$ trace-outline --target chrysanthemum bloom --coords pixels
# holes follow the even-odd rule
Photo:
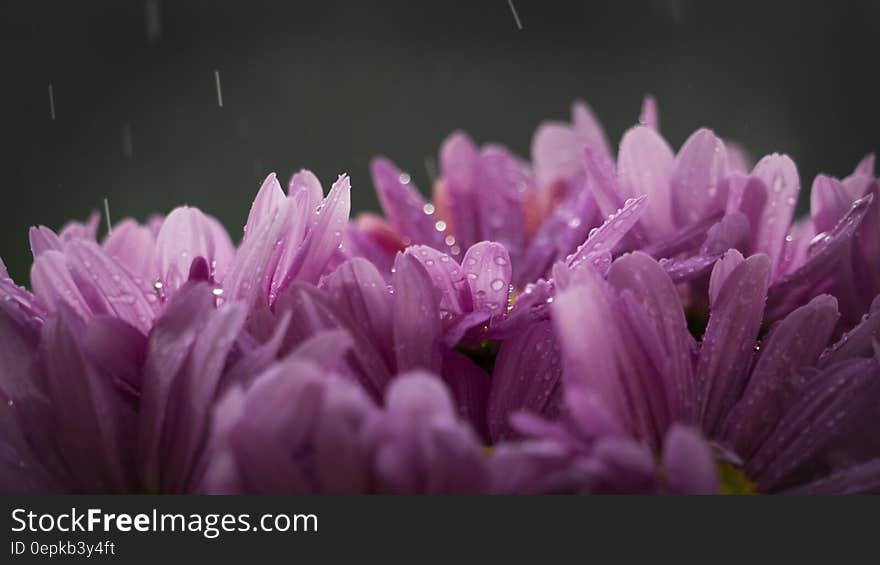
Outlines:
[[[125,219],[99,244],[96,238],[97,217],[55,232],[39,226],[31,231],[33,295],[0,272],[0,485],[10,492],[374,492],[407,493],[496,492],[708,492],[729,481],[766,491],[856,492],[876,489],[879,448],[862,423],[876,402],[877,363],[872,352],[876,305],[859,326],[823,354],[826,345],[858,320],[876,293],[876,182],[868,159],[845,181],[818,179],[811,219],[789,231],[798,178],[788,157],[768,156],[750,171],[738,149],[701,129],[674,156],[657,132],[656,106],[647,99],[640,125],[626,134],[615,162],[600,127],[585,105],[575,105],[573,124],[545,124],[535,136],[532,167],[497,145],[479,149],[463,134],[454,134],[441,149],[441,175],[432,205],[424,201],[405,175],[381,158],[372,167],[387,220],[371,217],[350,224],[349,178],[341,176],[325,197],[318,179],[305,170],[292,177],[286,193],[272,174],[257,193],[237,248],[215,219],[187,206],[142,224]],[[701,345],[689,334],[682,303],[691,311],[712,310]],[[762,322],[785,316],[760,343],[761,353],[752,353]],[[838,324],[837,302],[822,292],[837,294],[845,322]]]
[[[241,246],[236,250],[217,221],[194,208],[180,208],[144,227],[126,219],[100,245],[94,241],[96,222],[69,225],[58,235],[43,226],[31,230],[33,294],[12,283],[4,267],[0,276],[2,343],[0,377],[4,424],[2,457],[4,490],[48,492],[185,492],[199,484],[202,450],[211,415],[225,382],[251,379],[272,360],[266,337],[277,329],[264,318],[275,293],[295,280],[317,281],[338,248],[348,216],[348,179],[342,176],[322,203],[321,186],[310,172],[295,175],[286,197],[271,175],[255,202]]]
[[[382,157],[373,162],[373,177],[388,222],[370,216],[361,220],[352,248],[379,263],[393,248],[413,244],[429,245],[458,258],[460,252],[481,239],[500,242],[507,248],[513,263],[512,281],[518,291],[550,275],[551,265],[573,253],[591,231],[624,206],[627,200],[647,196],[647,209],[626,238],[608,252],[643,251],[660,260],[676,282],[695,281],[696,286],[686,300],[699,309],[705,308],[705,280],[715,261],[731,247],[746,254],[765,253],[771,262],[769,317],[776,319],[821,292],[831,292],[841,300],[847,324],[855,324],[879,290],[875,252],[880,236],[877,208],[868,199],[880,186],[873,176],[873,156],[866,157],[843,182],[821,174],[814,180],[812,219],[792,224],[801,183],[794,163],[787,155],[767,155],[751,168],[744,152],[736,145],[722,140],[707,128],[694,132],[675,155],[660,133],[656,102],[647,97],[638,124],[624,134],[615,160],[600,124],[584,103],[574,103],[571,124],[551,122],[540,125],[532,142],[532,167],[497,145],[479,149],[464,133],[454,133],[440,148],[441,176],[435,188],[434,203],[426,203],[404,174]]]
[[[643,478],[643,488],[655,488],[652,453],[662,453],[667,483],[673,489],[710,490],[715,476],[706,462],[709,452],[720,464],[726,488],[769,492],[795,490],[805,492],[872,492],[880,486],[880,460],[873,426],[880,403],[880,366],[872,344],[879,320],[875,309],[851,332],[828,348],[839,317],[836,299],[822,294],[777,322],[757,345],[770,277],[770,261],[763,253],[745,259],[733,249],[713,269],[709,290],[712,310],[706,332],[698,345],[691,336],[673,281],[657,262],[643,253],[628,254],[614,262],[605,280],[589,268],[574,271],[553,304],[553,316],[561,344],[566,388],[566,417],[557,425],[523,415],[518,418],[520,430],[563,446],[578,466],[602,457],[609,438],[638,440],[641,452],[630,449],[629,471]],[[588,485],[598,482],[604,488],[621,488],[622,471],[609,478],[589,466],[581,478]],[[507,456],[528,471],[540,458],[516,448]],[[700,436],[676,427],[683,424],[698,430],[712,442],[712,449],[693,438]],[[684,482],[675,473],[688,469],[691,473]],[[563,470],[571,461],[557,456]],[[556,473],[571,480],[571,471]],[[623,483],[623,489],[634,490],[636,485]]]

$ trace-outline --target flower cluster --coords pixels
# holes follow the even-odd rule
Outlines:
[[[0,262],[0,491],[16,493],[752,493],[855,493],[880,491],[880,359],[875,338],[880,326],[880,184],[870,155],[844,180],[820,174],[812,183],[810,216],[793,219],[801,183],[793,160],[772,154],[752,165],[743,149],[701,128],[675,153],[660,133],[656,103],[648,97],[636,126],[625,133],[615,156],[598,121],[584,103],[573,104],[571,123],[542,123],[533,137],[530,163],[498,145],[477,146],[464,132],[452,133],[439,150],[440,173],[430,201],[386,157],[373,160],[372,177],[385,215],[363,214],[350,221],[350,181],[341,175],[325,195],[320,181],[307,170],[295,174],[286,189],[270,174],[256,195],[237,247],[215,218],[185,206],[143,223],[126,218],[98,241],[96,218],[60,229],[31,228],[31,291],[14,283]]]

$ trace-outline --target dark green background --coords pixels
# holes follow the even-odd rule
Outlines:
[[[25,283],[30,262],[26,228],[39,222],[56,228],[68,218],[85,216],[108,196],[113,217],[140,217],[187,202],[217,215],[237,238],[260,179],[273,169],[285,178],[299,167],[311,167],[327,185],[341,172],[351,173],[356,211],[377,206],[367,169],[370,157],[385,152],[425,187],[425,160],[452,129],[465,128],[480,141],[498,141],[527,156],[532,132],[542,119],[566,117],[571,99],[585,97],[601,117],[614,144],[636,118],[642,94],[649,91],[659,97],[663,132],[676,148],[697,126],[710,125],[721,135],[743,142],[755,156],[778,149],[795,157],[807,188],[817,171],[846,175],[862,156],[880,146],[879,2],[714,2],[691,0],[593,3],[514,0],[525,29],[518,30],[506,0],[477,1],[309,2],[145,0],[4,1],[0,22],[2,47],[0,176],[2,188],[0,253],[17,279]],[[151,1],[159,6],[161,33],[150,32],[147,15]],[[221,71],[224,107],[217,107],[213,71]],[[54,86],[57,120],[49,120],[48,83]],[[125,123],[131,128],[131,157],[123,152]]]

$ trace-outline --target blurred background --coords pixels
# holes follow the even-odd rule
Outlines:
[[[643,95],[650,92],[659,99],[662,132],[676,149],[693,130],[704,125],[744,145],[754,158],[774,150],[788,153],[797,161],[803,183],[801,210],[808,201],[808,189],[817,171],[845,176],[866,153],[880,149],[880,1],[773,2],[677,0],[585,2],[513,0],[516,17],[507,0],[338,2],[187,0],[18,0],[4,2],[0,26],[2,48],[0,254],[17,280],[26,284],[30,262],[26,228],[37,223],[57,228],[70,218],[84,218],[108,197],[112,218],[148,216],[187,202],[217,216],[237,239],[254,194],[267,173],[276,170],[283,182],[302,166],[315,170],[327,188],[341,171],[352,175],[354,210],[377,208],[368,171],[369,158],[380,152],[392,158],[423,190],[440,141],[454,129],[467,129],[479,142],[496,141],[527,157],[533,130],[544,119],[567,119],[571,100],[585,98],[603,122],[613,145],[636,120]]]

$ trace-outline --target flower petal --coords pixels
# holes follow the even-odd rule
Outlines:
[[[413,246],[408,248],[405,253],[412,256],[418,260],[428,273],[439,298],[439,312],[444,321],[455,318],[473,310],[473,302],[470,285],[465,272],[454,259],[443,253],[427,246]]]
[[[298,196],[304,201],[303,207],[312,212],[316,211],[323,198],[323,189],[321,183],[314,173],[306,169],[302,169],[293,175],[290,180],[288,186],[288,196],[296,200]],[[312,219],[317,220],[317,214],[308,214]]]
[[[390,223],[402,237],[405,244],[424,244],[439,249],[445,249],[443,232],[435,227],[438,218],[433,214],[416,187],[408,180],[405,184],[401,179],[403,174],[385,157],[376,157],[371,164],[371,171],[373,180],[380,203]]]
[[[721,208],[726,199],[722,185],[728,171],[726,150],[723,142],[708,129],[699,129],[687,139],[676,157],[670,183],[673,217],[680,227],[700,220]]]
[[[775,317],[781,316],[814,292],[823,280],[834,272],[841,260],[846,258],[845,252],[863,219],[870,209],[873,195],[869,195],[854,202],[851,208],[833,229],[812,245],[806,262],[797,269],[774,284],[768,298],[768,315]]]
[[[462,262],[462,267],[473,298],[473,307],[475,311],[487,310],[495,314],[503,313],[507,308],[511,276],[511,262],[507,250],[499,243],[483,241],[468,249]]]
[[[663,466],[666,473],[667,484],[672,493],[683,494],[699,494],[703,495],[716,494],[718,490],[718,479],[711,450],[704,438],[696,430],[675,423],[667,433],[663,447]]]
[[[515,284],[521,288],[541,277],[546,276],[552,264],[575,251],[577,245],[581,244],[588,235],[590,228],[594,225],[597,214],[597,205],[591,192],[583,188],[584,179],[582,175],[574,183],[573,188],[559,205],[554,208],[550,216],[543,222],[527,247],[522,259],[515,264]]]
[[[546,122],[539,125],[533,136],[531,146],[531,154],[537,183],[540,188],[546,190],[558,183],[566,183],[575,177],[583,169],[583,154],[574,131],[568,124],[556,122]]]
[[[639,123],[648,127],[656,131],[659,131],[659,113],[657,104],[655,98],[650,95],[646,95],[643,100],[639,118]]]
[[[656,365],[660,368],[670,409],[674,410],[673,417],[687,421],[693,417],[693,400],[695,392],[693,357],[695,345],[689,331],[677,291],[672,281],[655,260],[639,251],[624,256],[615,261],[608,275],[608,282],[620,292],[629,291],[644,309],[645,314],[644,323],[653,324],[662,349],[663,359],[655,359]]]
[[[492,382],[487,415],[490,438],[495,442],[511,438],[514,434],[510,422],[510,415],[522,410],[541,415],[559,381],[562,373],[559,349],[554,337],[552,324],[548,321],[543,321],[528,326],[504,340],[497,354],[492,374]]]
[[[481,493],[488,489],[488,472],[482,451],[473,432],[458,420],[449,395],[439,379],[430,374],[415,372],[402,375],[393,382],[386,395],[383,428],[376,458],[376,468],[381,492],[406,494]]]
[[[127,434],[121,427],[124,421],[119,415],[119,410],[125,410],[111,379],[97,371],[85,358],[80,339],[85,330],[84,323],[69,308],[63,307],[59,314],[48,319],[43,327],[39,354],[43,362],[46,391],[53,408],[53,417],[56,428],[55,439],[75,483],[74,491],[83,493],[126,492],[132,487],[131,469],[124,468],[126,444],[122,441]],[[96,244],[85,239],[79,239],[70,243]]]
[[[811,218],[818,233],[831,230],[845,214],[851,205],[851,200],[843,185],[839,180],[829,176],[820,174],[814,180],[810,194],[810,200]]]
[[[767,254],[771,264],[771,275],[775,279],[778,274],[784,240],[791,224],[800,188],[798,173],[794,162],[786,155],[773,154],[764,157],[755,166],[751,174],[762,180],[766,186],[768,197],[760,221],[753,226],[754,232],[753,240],[754,244],[753,251]]]
[[[866,463],[852,466],[806,484],[800,485],[785,491],[784,494],[797,495],[819,495],[830,496],[868,494],[880,494],[880,458],[875,458]]]
[[[355,342],[348,359],[352,370],[370,393],[378,396],[384,389],[391,376],[387,359],[392,356],[392,352],[380,352],[373,340],[379,336],[370,336],[361,325],[363,321],[355,322],[346,315],[344,305],[335,304],[326,293],[309,284],[297,280],[280,295],[276,303],[276,315],[290,316],[290,326],[285,336],[283,351],[287,352],[319,331],[341,329],[345,329]]]
[[[411,255],[399,254],[395,262],[395,271],[393,275],[394,298],[392,314],[395,356],[398,372],[406,371],[419,368],[439,373],[441,365],[441,328],[437,297],[430,278],[423,266]]]
[[[277,293],[278,289],[271,288],[276,266],[283,250],[276,242],[285,242],[283,237],[294,213],[291,201],[285,198],[279,204],[269,218],[259,221],[241,243],[223,281],[224,296],[225,300],[239,300],[249,304],[254,304],[259,300],[269,301],[271,293]]]
[[[443,361],[443,379],[449,389],[455,405],[462,420],[469,423],[481,438],[488,441],[489,435],[487,428],[487,403],[490,392],[491,380],[488,374],[466,356],[456,351],[452,350],[445,353]]]
[[[224,272],[227,266],[221,264],[232,256],[231,245],[227,236],[218,240],[219,233],[209,221],[206,215],[196,208],[183,206],[175,209],[166,218],[156,239],[156,248],[159,270],[166,292],[175,291],[186,281],[192,261],[197,257],[202,257],[213,267],[211,273],[219,264]]]
[[[347,175],[340,175],[323,201],[317,221],[309,232],[289,271],[284,275],[284,282],[277,288],[282,289],[294,279],[302,280],[307,282],[316,283],[326,267],[332,255],[338,248],[342,240],[342,232],[348,221],[351,206],[350,191],[350,182]]]
[[[321,285],[338,309],[361,328],[366,335],[375,343],[378,350],[384,353],[391,353],[393,341],[391,311],[392,296],[389,292],[384,280],[375,267],[363,258],[352,258],[323,279]],[[386,360],[389,364],[392,360],[390,356]]]
[[[156,258],[156,238],[148,227],[142,226],[130,218],[117,223],[102,244],[103,249],[109,256],[122,265],[134,276],[146,282],[153,283],[158,279],[160,270]]]
[[[63,251],[63,244],[60,238],[50,229],[44,226],[30,227],[29,234],[29,240],[32,253],[35,258],[47,250]]]
[[[800,392],[798,399],[789,405],[773,432],[747,464],[746,473],[755,479],[763,490],[771,490],[781,484],[791,474],[815,457],[846,430],[848,421],[859,417],[866,409],[876,406],[880,387],[880,366],[875,359],[854,359],[831,367],[809,379]]]
[[[617,164],[620,190],[623,198],[633,198],[645,195],[649,198],[648,208],[641,221],[647,235],[655,238],[670,232],[674,227],[671,208],[670,181],[674,164],[674,156],[672,150],[656,129],[648,126],[636,126],[625,133],[621,141]]]
[[[275,173],[270,173],[263,182],[251,206],[245,227],[243,239],[247,239],[259,230],[261,226],[273,219],[285,198],[283,191],[278,181]]]
[[[869,357],[873,355],[873,343],[880,330],[880,298],[876,298],[860,323],[851,330],[843,335],[835,344],[822,354],[820,361],[820,367],[828,367],[856,357]]]
[[[484,240],[496,241],[503,245],[514,258],[514,262],[521,253],[526,242],[526,232],[523,196],[531,182],[529,170],[508,151],[501,146],[487,146],[482,149],[480,156],[479,184],[480,190],[476,193],[479,213],[479,237]]]
[[[447,220],[458,243],[463,246],[470,246],[478,241],[478,208],[476,203],[477,181],[480,165],[479,151],[473,141],[464,132],[455,132],[444,141],[440,150],[440,171],[448,201],[447,203],[449,216]]]
[[[575,266],[589,255],[598,252],[612,252],[638,221],[647,208],[647,196],[643,195],[634,199],[627,200],[622,208],[612,215],[598,228],[592,230],[585,242],[571,255],[566,258],[566,265],[571,268]]]
[[[830,339],[839,318],[836,299],[828,295],[822,295],[815,298],[808,304],[790,313],[786,318],[774,325],[762,344],[760,354],[742,396],[726,419],[722,433],[733,449],[742,459],[748,459],[777,424],[787,397],[792,393],[792,380],[800,368],[814,365]]]
[[[760,328],[766,297],[769,274],[769,259],[764,255],[753,255],[737,266],[727,278],[717,296],[702,343],[697,367],[698,391],[702,429],[709,431],[711,435],[734,403],[741,395],[746,383],[748,367],[752,357],[755,339]]]
[[[727,280],[737,267],[745,260],[742,254],[736,249],[730,249],[713,265],[709,287],[709,294],[710,308],[714,306],[721,290]]]
[[[599,153],[603,159],[611,160],[613,155],[605,133],[601,124],[586,101],[577,100],[572,104],[571,111],[571,119],[573,129],[579,142]]]

